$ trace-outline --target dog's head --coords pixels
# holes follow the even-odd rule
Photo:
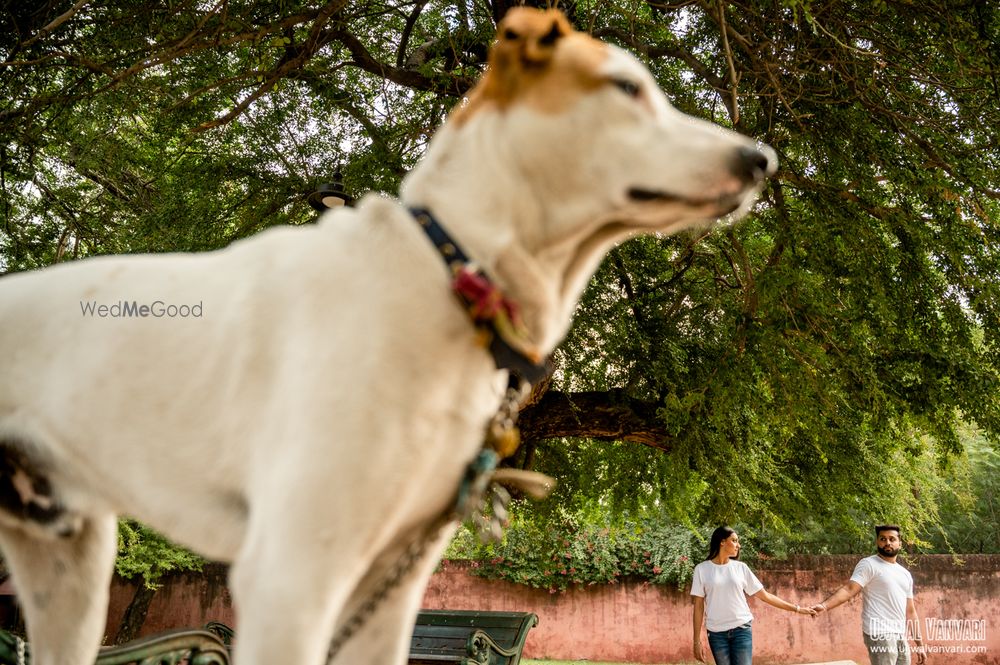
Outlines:
[[[476,123],[476,116],[498,113],[506,116],[505,130],[518,153],[512,156],[528,181],[549,199],[554,195],[578,198],[582,190],[603,200],[593,202],[598,215],[667,231],[732,214],[736,216],[746,212],[767,176],[774,172],[777,162],[772,149],[710,123],[683,114],[672,107],[645,67],[631,54],[575,31],[560,11],[513,8],[499,25],[496,41],[491,51],[488,71],[451,120],[458,125]]]
[[[446,223],[464,224],[469,217],[477,221],[458,231],[470,240],[471,250],[506,283],[523,279],[514,274],[536,269],[535,294],[517,296],[531,300],[526,307],[542,311],[558,310],[541,335],[543,347],[559,340],[584,284],[611,245],[630,236],[653,231],[670,233],[727,216],[734,218],[747,212],[777,163],[774,151],[748,138],[673,109],[647,69],[628,52],[574,30],[560,11],[514,8],[500,23],[486,73],[433,142],[421,174],[413,174],[404,187],[404,199],[440,211]]]

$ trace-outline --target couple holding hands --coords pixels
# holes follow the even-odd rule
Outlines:
[[[896,561],[901,548],[900,527],[892,525],[875,526],[877,554],[861,560],[855,568],[850,580],[824,601],[808,607],[788,602],[768,592],[747,565],[739,561],[740,544],[738,534],[728,526],[719,527],[712,533],[708,558],[695,567],[692,582],[694,637],[694,656],[698,661],[706,662],[701,636],[703,626],[707,629],[709,646],[717,665],[750,665],[752,661],[752,616],[746,598],[751,596],[777,608],[813,617],[842,604],[863,592],[862,630],[871,665],[910,665],[910,648],[907,641],[907,626],[914,626],[918,665],[924,665],[925,659],[914,600],[912,575]]]

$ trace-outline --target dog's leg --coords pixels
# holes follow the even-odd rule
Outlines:
[[[350,530],[339,531],[334,535],[317,537],[316,528],[295,518],[302,511],[282,511],[270,520],[261,514],[271,512],[264,508],[253,515],[243,548],[231,568],[230,581],[238,622],[238,636],[234,650],[234,665],[274,665],[278,663],[293,663],[297,665],[321,665],[326,662],[326,655],[337,614],[363,572],[363,553],[354,546]],[[323,511],[316,505],[311,507],[313,517]]]
[[[80,530],[64,537],[39,537],[12,526],[0,526],[0,547],[11,570],[19,602],[25,614],[33,665],[93,665],[102,639],[106,620],[110,585],[117,545],[116,518],[112,515],[84,518]]]
[[[441,555],[455,531],[456,525],[452,524],[444,528],[429,541],[422,557],[376,607],[373,614],[365,618],[357,632],[343,645],[331,664],[399,665],[406,662],[415,619],[422,601],[427,582],[436,567]],[[346,619],[363,604],[370,600],[373,593],[386,577],[392,575],[406,548],[400,547],[387,552],[371,569],[353,593],[342,619]]]

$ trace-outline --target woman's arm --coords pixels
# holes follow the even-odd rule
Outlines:
[[[705,659],[701,639],[702,629],[704,622],[704,616],[705,602],[703,597],[697,596],[692,596],[693,602],[693,650],[695,659],[700,662],[705,663]]]
[[[761,600],[764,602],[777,608],[793,612],[799,614],[805,614],[812,615],[816,614],[814,609],[807,607],[802,607],[784,600],[762,589],[752,596]]]

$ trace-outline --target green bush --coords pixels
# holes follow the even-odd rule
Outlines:
[[[685,527],[650,518],[612,522],[577,513],[561,513],[557,519],[542,522],[526,518],[513,518],[501,543],[480,546],[471,556],[473,574],[491,579],[501,579],[554,592],[566,590],[572,586],[588,586],[596,584],[613,584],[626,580],[643,580],[658,584],[685,587],[690,580],[695,561],[703,559],[704,535]]]
[[[159,579],[166,573],[172,571],[201,571],[205,559],[185,549],[173,544],[158,533],[136,521],[122,518],[119,522],[118,537],[118,557],[116,563],[116,572],[125,579],[141,576],[145,585],[151,589],[157,588]]]

